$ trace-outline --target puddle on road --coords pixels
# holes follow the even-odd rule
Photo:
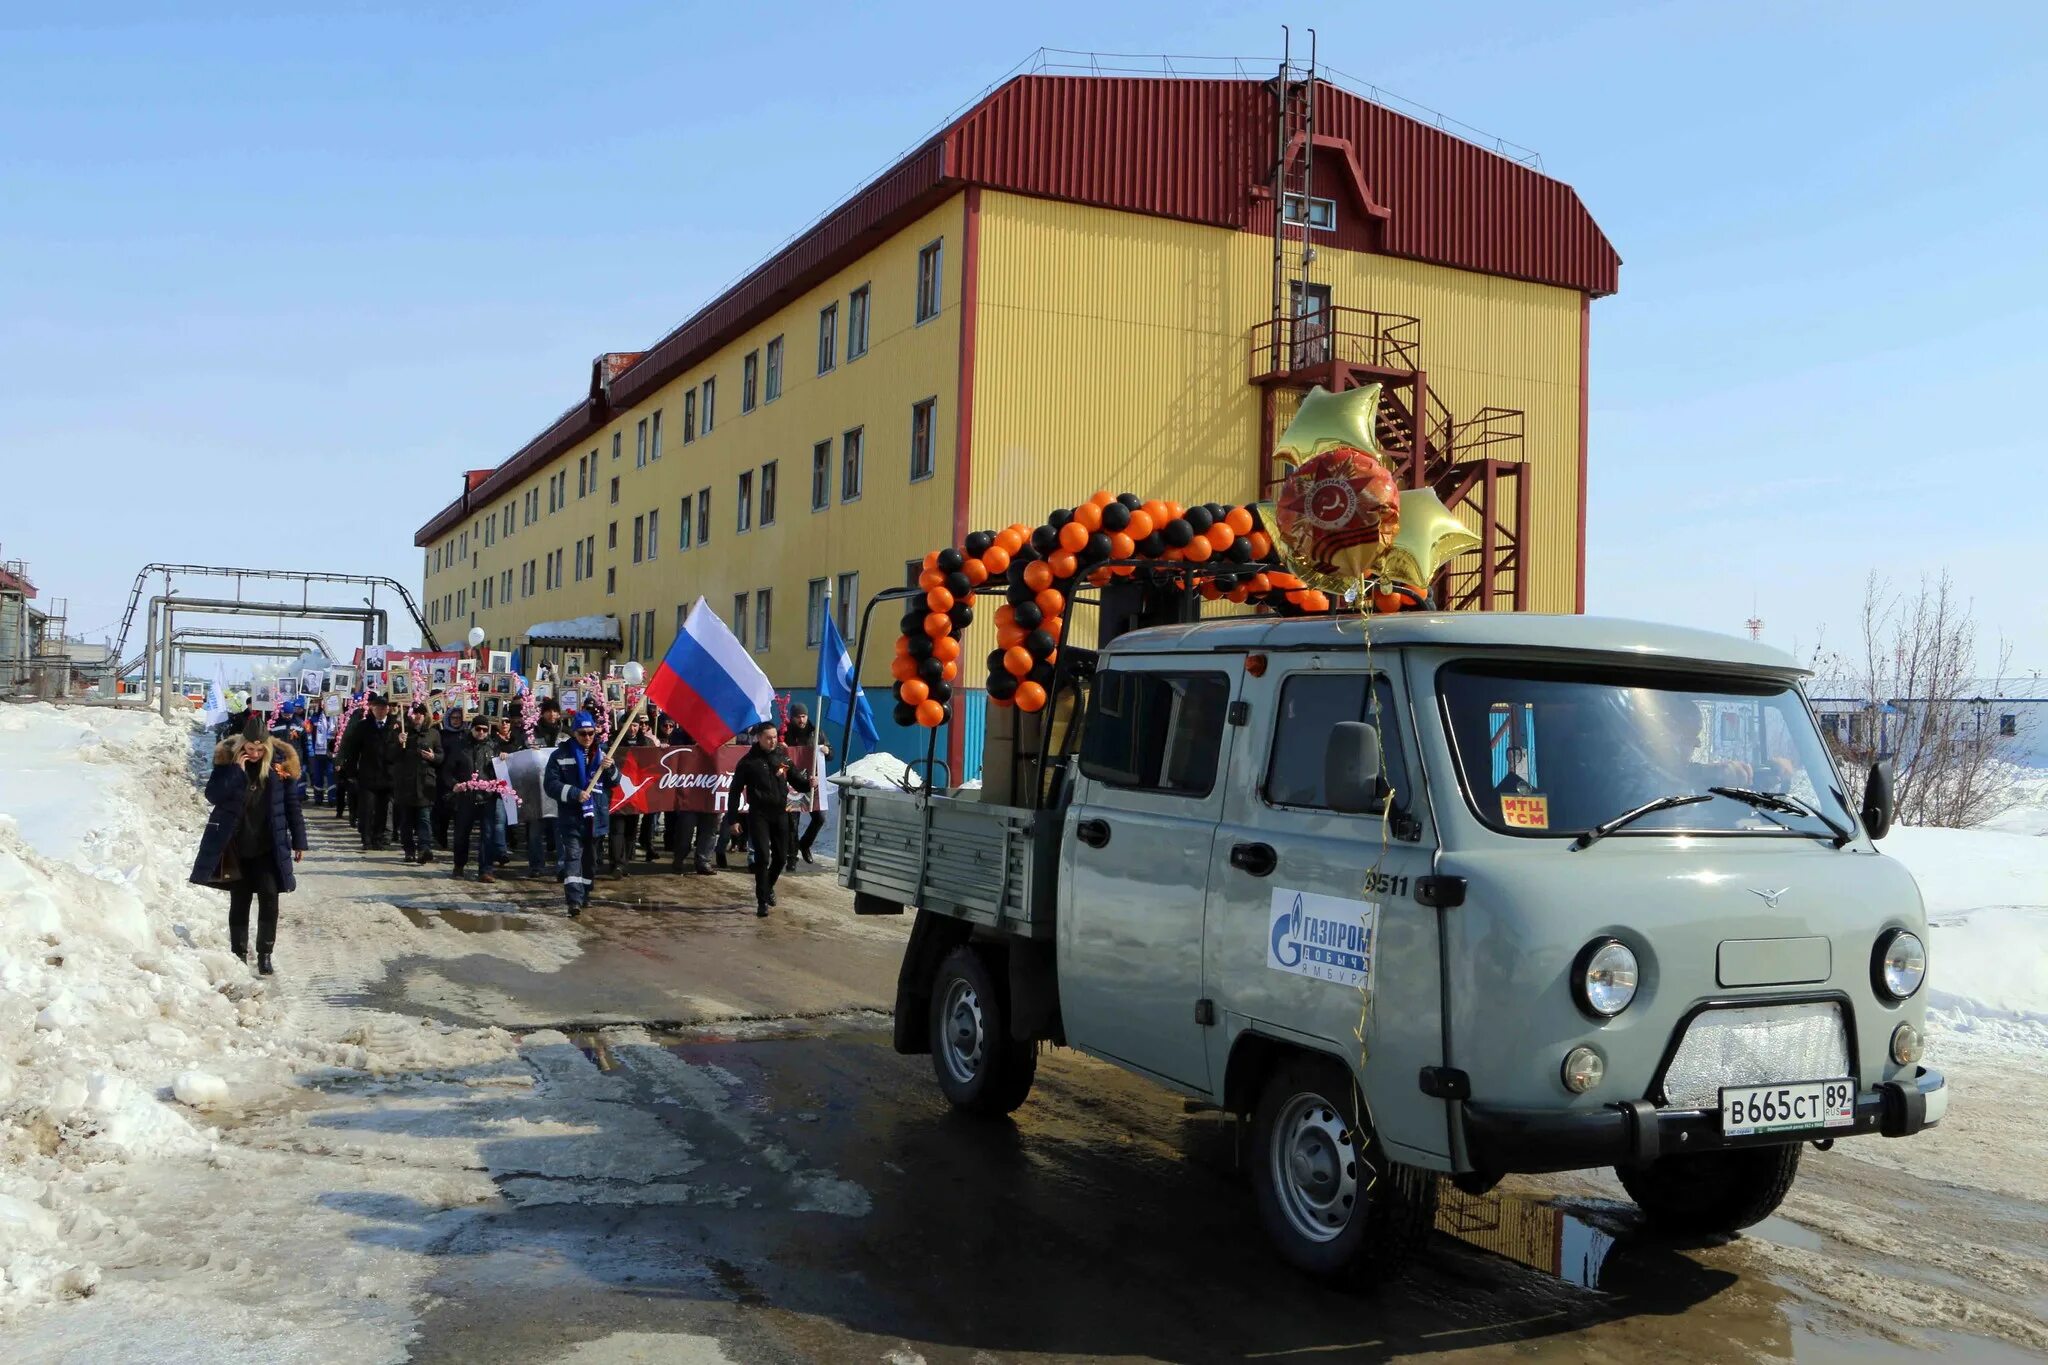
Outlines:
[[[431,928],[439,924],[469,933],[488,933],[504,931],[526,931],[537,927],[535,921],[528,916],[454,907],[427,907],[397,903],[396,907],[417,927]]]
[[[1468,1194],[1447,1182],[1440,1183],[1438,1230],[1468,1245],[1500,1256],[1573,1285],[1589,1289],[1600,1289],[1605,1268],[1618,1243],[1617,1235],[1577,1216],[1557,1204],[1496,1189],[1483,1195]]]

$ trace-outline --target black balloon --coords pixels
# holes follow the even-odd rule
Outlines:
[[[1184,519],[1194,533],[1199,534],[1206,532],[1216,519],[1206,507],[1197,506],[1187,509]]]
[[[1126,492],[1117,495],[1115,501],[1128,509],[1136,509],[1142,506],[1143,500],[1136,494]]]
[[[951,548],[947,548],[938,552],[937,561],[937,568],[944,573],[950,573],[960,570],[964,562],[963,556],[959,550]]]
[[[921,627],[907,636],[909,654],[914,658],[922,659],[932,655],[934,644],[932,638],[925,634]]]
[[[1109,535],[1101,531],[1093,532],[1081,556],[1092,563],[1099,563],[1109,560],[1112,556],[1113,546]]]
[[[993,698],[1000,700],[1007,700],[1014,697],[1019,680],[1001,669],[993,669],[987,684],[987,692]]]
[[[1163,555],[1168,546],[1161,532],[1155,532],[1134,543],[1137,554],[1149,558],[1157,558]]]
[[[973,621],[973,612],[971,607],[963,604],[958,604],[951,608],[948,614],[956,633],[965,629]]]
[[[900,634],[913,635],[920,633],[927,610],[925,603],[921,599],[906,610],[900,621]]]
[[[986,661],[987,667],[991,674],[1003,673],[1005,654],[1005,650],[999,648],[991,651],[987,656]]]
[[[1042,662],[1034,665],[1027,676],[1028,680],[1039,683],[1041,687],[1050,687],[1054,677],[1054,665]]]
[[[1175,519],[1169,521],[1161,533],[1166,545],[1172,548],[1182,548],[1188,545],[1194,537],[1194,530],[1185,519]]]
[[[1036,658],[1041,659],[1056,647],[1056,643],[1052,635],[1043,629],[1035,629],[1028,633],[1023,643],[1025,648]]]
[[[1073,509],[1062,508],[1054,510],[1047,515],[1046,524],[1056,531],[1073,518]]]
[[[1059,543],[1057,526],[1043,525],[1032,532],[1029,544],[1041,555],[1048,555],[1058,548]]]
[[[952,695],[952,685],[942,679],[928,683],[928,695],[942,704],[949,702]]]
[[[1118,500],[1103,506],[1101,510],[1101,525],[1103,529],[1112,533],[1125,530],[1130,524],[1131,508]]]
[[[1248,564],[1253,559],[1252,548],[1247,537],[1236,538],[1224,553],[1224,557],[1233,563]]]
[[[917,666],[918,676],[929,685],[943,680],[944,662],[932,656],[921,658]]]
[[[892,711],[893,719],[898,726],[909,726],[916,723],[916,709],[908,703],[899,700],[895,704]]]
[[[1007,601],[1014,606],[1020,606],[1035,601],[1036,592],[1020,580],[1011,584],[1006,591]]]
[[[954,570],[947,573],[944,587],[957,599],[963,597],[972,591],[973,585],[965,571]]]
[[[1040,624],[1044,616],[1042,609],[1033,600],[1016,605],[1013,610],[1013,620],[1015,625],[1027,631],[1034,628]]]
[[[976,531],[965,538],[964,547],[969,556],[979,558],[994,544],[995,534],[987,531]]]
[[[1226,594],[1234,590],[1238,585],[1238,576],[1231,573],[1217,573],[1212,576],[1211,581],[1218,591]]]

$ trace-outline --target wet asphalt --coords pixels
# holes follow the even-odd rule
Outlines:
[[[1517,1181],[1477,1199],[1446,1189],[1436,1236],[1404,1277],[1379,1289],[1332,1289],[1292,1273],[1268,1252],[1239,1159],[1248,1135],[1238,1123],[1071,1051],[1047,1051],[1032,1098],[1012,1120],[973,1120],[949,1111],[932,1081],[929,1060],[892,1051],[887,1019],[905,922],[856,920],[824,863],[786,878],[777,914],[757,921],[747,875],[672,876],[658,863],[601,881],[577,933],[582,952],[559,971],[534,970],[486,953],[398,963],[359,1002],[456,1023],[566,1031],[584,1065],[621,1082],[627,1103],[660,1121],[694,1152],[692,1202],[520,1202],[437,1225],[434,1211],[391,1210],[392,1235],[439,1258],[413,1359],[424,1361],[1042,1361],[1363,1361],[1420,1358],[1653,1361],[1922,1359],[1930,1347],[1973,1362],[2037,1358],[2012,1344],[1942,1329],[1893,1333],[1831,1303],[1825,1285],[1783,1268],[1822,1237],[1781,1217],[1734,1241],[1679,1246],[1646,1233],[1611,1183]],[[393,866],[390,854],[360,868],[370,893],[454,935],[559,929],[559,888],[545,878],[479,886]],[[1868,1170],[1833,1153],[1810,1161],[1801,1185],[1851,1199],[1871,1194]],[[808,1171],[864,1193],[856,1208],[806,1195]],[[718,1076],[717,1104],[680,1078]],[[619,1047],[623,1025],[641,1025],[652,1042]],[[603,1125],[557,1140],[604,1145]]]

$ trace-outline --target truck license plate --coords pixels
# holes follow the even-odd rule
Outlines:
[[[1742,1136],[1794,1129],[1847,1127],[1854,1123],[1855,1085],[1848,1079],[1721,1089],[1722,1128],[1725,1136]]]

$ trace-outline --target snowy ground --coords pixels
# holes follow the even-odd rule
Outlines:
[[[222,897],[184,882],[205,811],[193,789],[190,733],[133,710],[0,706],[0,1153],[0,1334],[8,1360],[403,1360],[429,1307],[434,1252],[492,1210],[619,1205],[775,1208],[837,1223],[869,1212],[870,1190],[763,1127],[729,1071],[684,1060],[636,1027],[580,1037],[434,1025],[368,1005],[394,965],[445,957],[449,938],[525,977],[570,973],[588,941],[551,916],[515,932],[460,934],[407,914],[359,868],[315,852],[288,913],[281,977],[260,981],[228,954]],[[1884,1334],[1887,1305],[1911,1305],[1913,1317],[2048,1352],[2048,1259],[2016,1250],[2010,1207],[1950,1200],[1956,1217],[1932,1223],[1912,1213],[1925,1181],[2039,1208],[2048,1204],[2048,1146],[2036,1122],[2048,1087],[2048,803],[1971,832],[1899,830],[1883,845],[1921,880],[1932,924],[1933,1059],[1955,1083],[1956,1110],[1940,1131],[1909,1142],[1849,1142],[1813,1162],[1785,1212],[1801,1236],[1748,1238],[1731,1252],[1754,1271],[1805,1285],[1865,1330]],[[650,1090],[671,1097],[666,1119],[643,1102]],[[715,1157],[725,1146],[752,1154],[744,1163]],[[1930,1287],[1914,1265],[1952,1281]],[[708,1340],[697,1359],[724,1359]]]

